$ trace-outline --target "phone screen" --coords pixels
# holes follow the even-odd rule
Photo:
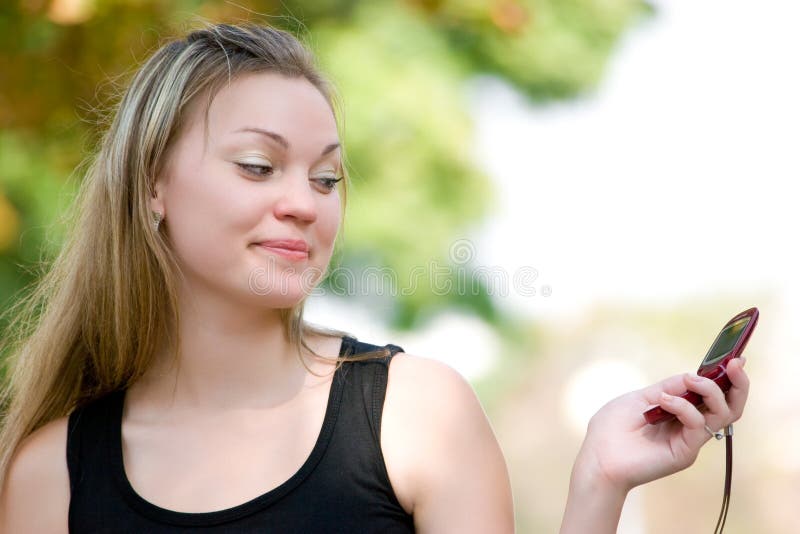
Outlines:
[[[745,317],[725,327],[720,333],[702,362],[701,366],[712,364],[724,358],[733,348],[743,332],[746,326],[750,322],[750,317]]]

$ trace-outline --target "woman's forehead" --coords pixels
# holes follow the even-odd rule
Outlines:
[[[337,125],[332,109],[320,91],[303,77],[290,78],[274,73],[257,73],[243,76],[223,86],[213,99],[208,111],[208,128],[210,136],[218,139],[241,135],[258,129],[277,133],[294,146],[310,146],[316,150],[317,145],[327,145],[338,141]]]

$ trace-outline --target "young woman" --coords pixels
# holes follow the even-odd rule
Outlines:
[[[0,531],[5,532],[357,532],[513,532],[513,509],[509,478],[501,451],[473,390],[459,374],[437,361],[408,354],[395,345],[373,346],[345,333],[321,329],[302,321],[303,302],[328,266],[341,223],[347,184],[334,95],[306,48],[289,34],[270,27],[213,25],[161,47],[135,75],[83,183],[75,208],[73,230],[49,273],[26,300],[14,309],[13,342],[0,437]],[[614,532],[628,489],[687,467],[710,436],[705,427],[718,430],[741,416],[749,384],[738,360],[727,368],[734,386],[726,397],[710,380],[678,376],[611,401],[594,416],[574,467],[562,532]],[[678,421],[652,428],[644,424],[641,412],[654,403],[677,415]],[[702,395],[709,410],[702,413],[675,395],[687,389]]]

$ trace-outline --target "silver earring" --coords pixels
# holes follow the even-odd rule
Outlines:
[[[158,231],[160,223],[163,219],[163,215],[159,212],[154,212],[153,215],[153,226],[155,231]]]

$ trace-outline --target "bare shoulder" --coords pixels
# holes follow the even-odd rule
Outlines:
[[[69,478],[66,460],[66,449],[68,417],[66,416],[47,423],[24,439],[17,449],[10,463],[0,496],[0,532],[53,533],[68,532],[68,512],[70,495]]]
[[[455,532],[513,532],[513,508],[509,478],[504,458],[489,421],[473,388],[459,372],[438,360],[399,352],[393,358],[390,367],[381,428],[381,444],[389,477],[398,499],[407,512],[413,513],[418,531]]]
[[[393,358],[389,368],[385,412],[387,408],[392,411],[390,415],[400,415],[408,419],[419,420],[421,410],[426,411],[426,417],[422,418],[422,422],[448,423],[455,416],[460,417],[459,424],[480,421],[485,415],[473,388],[465,378],[456,370],[443,362],[430,358],[404,353],[398,353]],[[446,421],[434,421],[441,417]]]

